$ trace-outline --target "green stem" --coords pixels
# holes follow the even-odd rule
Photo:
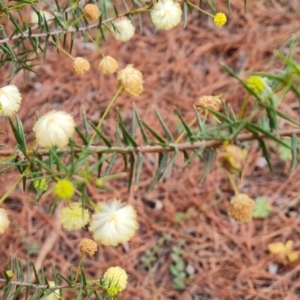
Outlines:
[[[78,265],[76,274],[75,279],[73,285],[76,284],[77,280],[78,279],[81,268],[81,267],[83,260],[84,255],[82,253],[80,259],[80,260]]]
[[[238,116],[238,120],[241,120],[243,118],[245,109],[249,101],[250,95],[249,93],[246,98],[245,98],[243,102]]]
[[[102,56],[104,59],[105,57],[105,55],[96,42],[87,31],[86,34],[97,48]]]
[[[185,134],[187,132],[183,131],[176,140],[175,143],[176,144],[178,144],[182,138]],[[190,129],[192,125],[196,122],[197,118],[195,117],[188,126],[189,126]]]
[[[105,111],[100,120],[96,128],[98,129],[96,130],[100,130],[105,118],[107,115],[109,111],[113,105],[117,98],[120,94],[122,92],[123,88],[124,87],[120,86],[116,93],[111,100]],[[92,143],[95,138],[97,134],[97,132],[95,132],[92,137],[90,141],[90,144],[92,144]]]
[[[26,174],[29,169],[29,168],[28,166],[25,170],[13,184],[8,190],[1,198],[0,200],[0,204],[2,204],[4,201],[11,193],[16,187],[18,184],[22,179],[24,174]]]
[[[73,25],[81,19],[83,18],[83,14],[76,19],[70,24],[68,25],[66,29],[67,29]]]
[[[237,188],[234,180],[232,176],[232,174],[228,173],[227,173],[232,187],[236,196],[237,194],[238,196],[239,192]]]
[[[188,1],[186,1],[187,4],[193,7],[199,11],[213,18],[215,17],[215,16],[204,10],[199,7]]]
[[[70,54],[62,48],[62,47],[55,43],[53,39],[50,39],[52,42],[53,43],[57,46],[57,48],[67,55],[67,56],[73,60],[75,60],[75,58]]]

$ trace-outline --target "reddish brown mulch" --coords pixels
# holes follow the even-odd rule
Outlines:
[[[149,186],[155,172],[156,155],[147,155],[139,189],[128,193],[125,180],[114,180],[111,185],[116,193],[107,193],[90,190],[90,198],[96,202],[116,197],[133,204],[138,212],[140,227],[138,234],[126,245],[114,248],[100,246],[96,256],[85,260],[85,268],[90,278],[97,278],[110,266],[120,265],[130,276],[129,285],[119,299],[182,299],[187,300],[226,299],[283,299],[294,300],[300,298],[300,262],[279,266],[268,254],[267,245],[272,242],[294,240],[296,250],[300,250],[299,187],[299,167],[289,176],[287,163],[281,161],[273,148],[271,156],[275,168],[272,174],[267,167],[259,167],[256,160],[262,156],[256,142],[249,143],[249,156],[239,187],[240,191],[248,194],[253,198],[264,195],[273,205],[272,214],[267,219],[254,221],[249,224],[243,225],[231,222],[226,213],[230,197],[234,194],[223,172],[213,166],[204,184],[199,183],[205,166],[196,159],[190,166],[183,168],[182,157],[174,166],[168,177],[149,192]],[[228,25],[220,29],[214,26],[212,20],[196,12],[188,17],[188,26],[184,29],[182,24],[168,32],[154,31],[145,16],[144,30],[127,43],[117,42],[111,38],[101,44],[102,51],[118,60],[121,68],[130,62],[144,74],[145,91],[135,99],[122,93],[117,102],[123,117],[131,119],[132,104],[135,103],[141,116],[158,131],[162,132],[152,106],[157,108],[175,135],[179,119],[172,111],[175,105],[188,121],[194,118],[193,104],[200,95],[224,93],[223,99],[237,109],[246,93],[225,71],[219,63],[224,62],[245,79],[248,71],[280,71],[281,64],[273,60],[273,49],[280,49],[287,55],[289,48],[288,40],[300,29],[300,9],[298,0],[290,0],[285,6],[276,1],[263,3],[248,1],[247,13],[244,13],[243,1],[232,1],[232,11]],[[84,76],[73,75],[71,60],[62,53],[57,54],[53,47],[49,47],[47,59],[36,70],[38,74],[26,74],[25,81],[21,72],[10,81],[22,88],[23,102],[19,114],[30,142],[33,138],[32,129],[36,110],[40,115],[52,109],[61,109],[72,113],[79,125],[82,121],[81,107],[84,107],[90,119],[96,123],[117,88],[115,76],[103,76],[97,70],[100,55],[90,42],[87,46],[80,37],[73,50],[73,55],[86,57],[91,63],[91,70]],[[28,254],[39,271],[42,266],[51,281],[51,263],[67,277],[71,266],[75,267],[79,260],[78,242],[83,238],[92,236],[85,230],[69,233],[62,229],[57,219],[61,204],[52,217],[46,213],[53,198],[43,199],[38,206],[32,207],[34,196],[29,192],[23,193],[21,184],[2,205],[9,210],[12,225],[0,238],[0,271],[7,265],[10,254],[18,256],[24,265]],[[173,245],[182,248],[183,258],[190,274],[184,290],[175,290],[172,286],[172,276],[169,270]],[[167,234],[171,236],[158,251],[156,259],[148,271],[140,261],[147,250],[153,249]],[[298,116],[298,103],[294,95],[288,93],[280,108],[294,118]],[[1,130],[7,133],[0,136],[0,141],[14,147],[15,142],[6,119],[1,118]],[[10,172],[0,177],[0,187],[2,196],[17,178],[17,173]],[[105,134],[113,136],[116,123],[114,113],[110,113],[104,125]],[[2,86],[10,82],[5,80],[10,72],[3,69],[0,75]],[[40,250],[34,255],[29,255],[28,249],[34,244]],[[180,221],[176,221],[177,212],[185,212],[185,217]],[[299,60],[299,41],[293,55]],[[226,4],[218,4],[218,11],[226,11]],[[123,171],[121,158],[116,170]],[[275,266],[279,268],[273,273],[269,270]]]

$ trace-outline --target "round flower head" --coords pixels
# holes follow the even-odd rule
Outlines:
[[[212,115],[207,109],[207,107],[213,110],[217,111],[221,110],[220,109],[221,100],[218,97],[214,96],[201,96],[195,104],[195,106],[197,109],[200,115],[205,115],[212,116]]]
[[[135,32],[135,28],[130,19],[129,19],[125,17],[120,17],[122,18],[119,18],[114,21],[113,34],[115,38],[116,39],[124,42],[130,40],[133,36]]]
[[[54,187],[54,192],[57,197],[61,199],[69,199],[73,196],[74,192],[74,187],[72,182],[68,180],[64,179],[57,181]]]
[[[9,85],[0,89],[0,116],[10,116],[17,112],[19,110],[22,99],[18,88],[14,85]]]
[[[63,208],[62,207],[60,220],[63,227],[64,228],[69,231],[77,230],[85,226],[89,221],[89,213],[87,209],[82,209],[81,204],[76,202],[77,203],[72,203],[68,206]]]
[[[85,16],[88,20],[93,21],[98,19],[100,14],[99,8],[94,4],[86,4],[83,10],[84,17]]]
[[[110,56],[106,56],[100,61],[99,65],[99,69],[101,73],[106,74],[111,74],[115,73],[118,68],[118,64],[116,60]]]
[[[117,77],[117,78],[119,85],[123,87],[125,91],[127,91],[130,95],[135,96],[137,96],[142,93],[143,89],[143,76],[141,72],[135,68],[131,65],[132,64],[128,65],[123,69],[118,72]]]
[[[63,299],[60,296],[59,289],[57,289],[53,291],[52,289],[52,293],[45,298],[42,299],[47,300],[54,300]],[[49,286],[51,287],[55,287],[55,282],[51,281],[49,281]]]
[[[253,213],[253,210],[255,206],[255,202],[246,194],[238,194],[231,199],[230,204],[228,210],[228,215],[234,219],[240,222],[245,223],[251,221]]]
[[[247,86],[253,90],[256,94],[259,94],[263,92],[265,88],[265,84],[263,79],[259,76],[250,76],[246,81]]]
[[[221,27],[225,25],[227,21],[227,18],[225,14],[221,12],[217,13],[214,17],[214,23],[217,27]]]
[[[8,227],[10,223],[6,210],[5,210],[1,208],[0,209],[0,234],[3,234]]]
[[[179,3],[176,2],[172,0],[160,0],[160,1],[154,4],[150,14],[152,21],[156,28],[167,30],[168,30],[176,26],[180,23],[182,14],[182,10]]]
[[[52,14],[46,11],[41,11],[43,10],[39,11],[40,14],[42,18],[44,18],[46,20],[47,24],[50,24],[52,20],[53,16]],[[36,24],[38,24],[39,20],[39,16],[38,15],[34,10],[31,14],[31,23]],[[42,22],[43,24],[43,21]]]
[[[65,112],[52,110],[37,120],[33,128],[36,136],[36,140],[39,146],[49,148],[52,146],[63,147],[67,145],[75,130],[75,123],[73,117],[69,114]]]
[[[248,154],[246,149],[242,149],[239,147],[235,145],[223,145],[223,149],[219,150],[217,156],[217,162],[219,166],[227,171],[232,174],[242,170],[244,166],[246,161],[247,155]]]
[[[90,239],[84,239],[80,241],[79,246],[80,252],[83,254],[87,254],[91,256],[95,255],[94,254],[97,250],[97,243]]]
[[[90,70],[90,63],[85,59],[81,57],[76,57],[74,61],[73,62],[73,67],[76,74],[83,74]]]
[[[93,232],[94,240],[99,241],[104,245],[109,246],[116,246],[120,243],[128,242],[133,236],[138,227],[137,218],[136,212],[132,206],[128,204],[124,205],[119,200],[114,199],[109,202],[102,202],[98,205],[100,210],[92,215],[92,219],[89,227],[89,231]]]
[[[121,269],[123,268],[116,266],[118,267],[112,267],[107,270],[104,274],[102,282],[102,284],[109,297],[114,297],[119,293],[125,289],[127,285],[128,276],[124,269]]]

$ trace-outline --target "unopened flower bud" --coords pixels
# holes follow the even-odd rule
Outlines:
[[[225,25],[227,21],[227,17],[226,17],[225,13],[220,12],[218,13],[214,16],[214,23],[217,27],[221,27]]]
[[[47,179],[44,178],[34,181],[33,185],[36,191],[38,191],[42,192],[47,190],[48,189],[48,185],[46,180]]]
[[[54,192],[57,197],[61,199],[69,199],[73,196],[74,192],[74,186],[72,182],[66,179],[62,179],[57,181],[54,187]]]
[[[245,223],[251,221],[253,213],[253,210],[255,206],[255,202],[246,194],[238,194],[231,199],[228,210],[228,215],[234,219],[240,222]]]
[[[265,83],[263,79],[259,76],[250,76],[246,81],[247,86],[253,90],[256,94],[260,94],[264,91],[265,87]]]
[[[115,73],[118,68],[118,64],[116,60],[110,56],[106,56],[100,61],[99,65],[99,69],[101,73],[106,74],[111,74]]]
[[[90,68],[90,63],[85,59],[81,57],[77,57],[73,62],[73,67],[76,74],[83,74],[87,72]]]
[[[118,72],[117,78],[119,85],[123,87],[125,91],[127,91],[130,95],[135,96],[137,96],[142,93],[143,89],[143,76],[141,72],[135,68],[134,68],[132,64],[128,65],[123,69]]]
[[[81,254],[88,254],[89,256],[93,256],[97,250],[97,243],[90,239],[82,239],[79,244],[79,247]]]
[[[98,19],[100,14],[99,9],[96,4],[86,4],[83,10],[84,17],[85,16],[88,20],[93,21]]]
[[[219,166],[227,171],[232,174],[242,170],[245,164],[247,156],[247,151],[246,149],[242,149],[239,147],[235,145],[225,145],[224,147],[223,145],[223,150],[220,150],[217,155],[217,162]]]
[[[195,104],[195,106],[197,109],[200,115],[204,115],[206,114],[211,117],[211,113],[208,112],[207,108],[209,108],[213,110],[218,111],[220,110],[220,105],[221,101],[218,97],[214,96],[201,96]]]
[[[99,187],[103,187],[104,185],[104,179],[102,178],[97,178],[95,182],[96,186]]]

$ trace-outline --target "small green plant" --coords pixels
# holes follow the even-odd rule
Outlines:
[[[178,290],[185,289],[186,286],[185,281],[187,275],[185,271],[185,263],[183,259],[182,258],[183,251],[180,246],[173,246],[172,251],[171,257],[173,262],[170,266],[169,268],[171,273],[173,277],[173,287]]]
[[[157,244],[150,249],[149,249],[145,251],[145,255],[142,256],[140,260],[141,260],[143,268],[150,270],[154,264],[157,260],[159,253],[161,253],[166,244],[170,242],[172,237],[170,234],[163,234],[163,236],[158,240]]]
[[[253,213],[253,217],[256,218],[263,218],[261,219],[267,218],[270,214],[272,210],[272,206],[271,205],[266,198],[262,197],[257,197],[255,201],[255,208]]]

